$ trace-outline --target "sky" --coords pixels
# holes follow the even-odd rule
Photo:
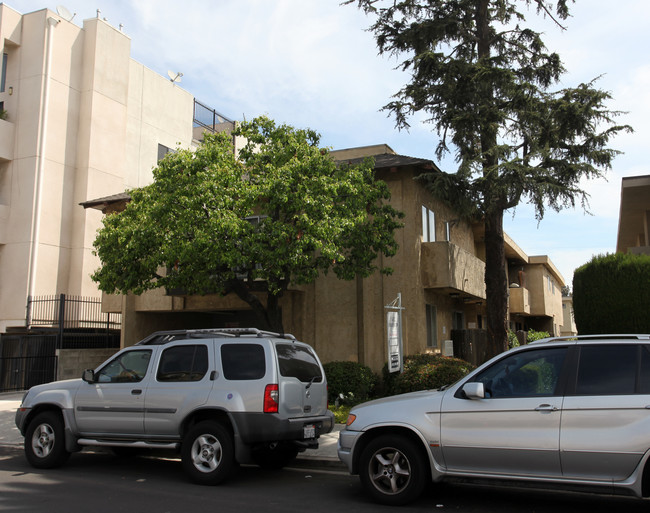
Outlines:
[[[433,126],[413,117],[409,131],[395,129],[394,119],[380,110],[409,78],[396,68],[397,59],[379,56],[372,33],[367,30],[372,20],[354,5],[340,6],[341,0],[103,0],[61,0],[60,4],[43,0],[5,0],[6,4],[23,13],[62,5],[75,16],[72,22],[81,26],[84,19],[100,16],[116,27],[123,23],[123,30],[131,39],[131,57],[165,77],[168,71],[184,73],[180,85],[198,100],[233,120],[251,119],[261,114],[299,128],[312,128],[321,134],[321,144],[336,149],[385,143],[399,154],[434,160],[443,171],[455,172],[453,156],[438,162],[434,152],[439,138]],[[650,30],[650,3],[646,0],[577,0],[571,7],[572,17],[564,21],[565,31],[531,11],[526,17],[543,35],[548,49],[559,53],[567,71],[558,87],[574,87],[597,78],[596,86],[614,96],[607,107],[624,113],[616,121],[633,126],[634,134],[619,134],[609,145],[620,152],[604,179],[585,181],[580,185],[590,196],[588,214],[580,206],[559,212],[547,211],[541,221],[536,221],[532,207],[524,204],[505,214],[504,229],[527,255],[548,255],[570,287],[574,270],[598,254],[615,253],[622,177],[650,174],[646,145],[650,140]]]

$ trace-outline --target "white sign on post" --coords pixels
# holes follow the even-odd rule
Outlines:
[[[387,331],[388,353],[388,369],[390,373],[403,371],[403,360],[402,321],[402,310],[404,309],[401,305],[401,293],[399,293],[396,299],[389,305],[384,307],[389,310],[387,313]]]
[[[399,312],[393,311],[389,311],[387,314],[388,340],[388,369],[390,373],[395,372],[399,372],[401,369],[401,352],[400,348],[401,344]]]

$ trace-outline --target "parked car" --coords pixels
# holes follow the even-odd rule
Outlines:
[[[281,467],[296,457],[299,451],[317,447],[319,436],[332,430],[333,414],[327,409],[327,383],[321,363],[312,348],[289,335],[280,335],[252,329],[213,329],[157,332],[135,345],[122,350],[95,370],[84,371],[83,379],[55,382],[33,387],[25,394],[16,416],[16,424],[25,438],[25,453],[30,464],[38,469],[60,466],[69,455],[85,446],[106,446],[120,452],[151,448],[180,450],[183,468],[193,481],[202,484],[217,484],[227,477],[236,463],[254,462],[271,467]]]
[[[358,474],[365,491],[378,502],[395,505],[407,503],[417,498],[429,483],[458,478],[464,480],[517,480],[555,488],[564,485],[588,490],[645,497],[650,495],[650,335],[605,335],[597,336],[546,339],[508,351],[492,359],[447,389],[417,392],[372,401],[353,408],[339,438],[338,455],[353,474]]]

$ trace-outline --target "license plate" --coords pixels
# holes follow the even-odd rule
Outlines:
[[[303,428],[303,438],[306,439],[310,439],[315,438],[316,434],[316,429],[315,425],[305,425]]]

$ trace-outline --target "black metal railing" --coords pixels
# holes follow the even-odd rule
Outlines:
[[[119,330],[121,326],[121,314],[113,313],[106,313],[101,311],[101,298],[74,296],[62,294],[56,296],[47,296],[29,297],[27,305],[26,328],[41,327],[54,327],[65,330],[83,328],[115,330]]]
[[[193,127],[201,127],[214,132],[219,131],[219,127],[225,123],[232,124],[233,121],[211,108],[195,99],[194,102]]]

